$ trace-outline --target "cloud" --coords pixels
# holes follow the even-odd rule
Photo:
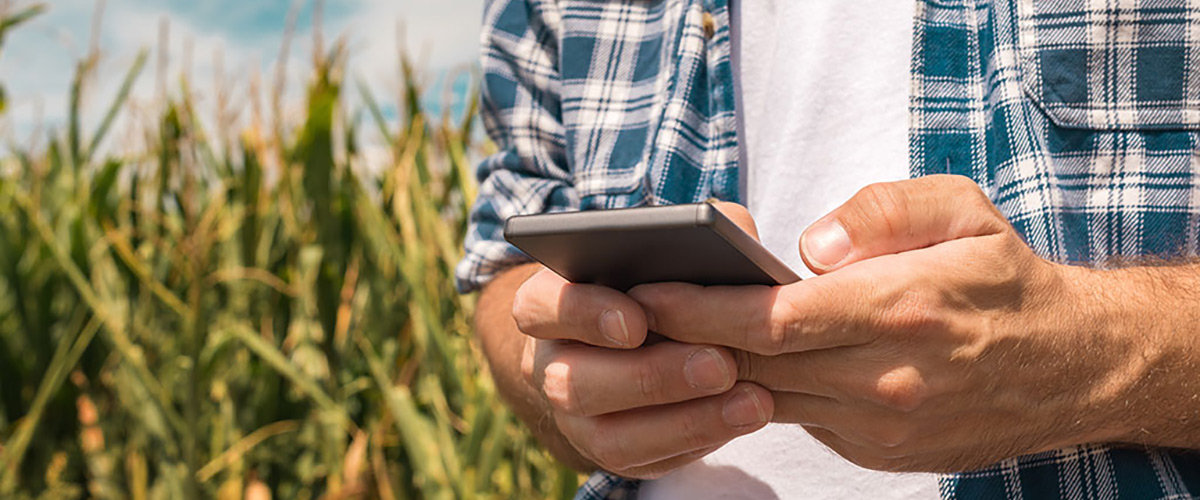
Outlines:
[[[194,2],[151,0],[109,0],[105,7],[100,43],[104,55],[88,96],[90,118],[101,113],[140,49],[151,48],[153,56],[134,92],[134,100],[149,101],[155,97],[156,59],[161,19],[169,20],[170,36],[166,52],[170,65],[163,72],[173,85],[181,71],[189,74],[202,108],[213,103],[218,56],[226,75],[244,94],[249,74],[264,73],[268,79],[282,44],[286,16],[293,0],[209,0]],[[475,61],[482,0],[325,0],[325,43],[342,33],[347,37],[352,55],[349,70],[353,78],[361,78],[376,89],[392,89],[398,85],[397,26],[403,26],[404,44],[423,64],[428,83],[433,83],[438,75],[457,68],[471,67]],[[5,119],[9,122],[10,139],[23,144],[38,123],[60,128],[66,119],[69,88],[76,62],[86,55],[96,0],[53,0],[47,13],[10,35],[0,59],[0,78],[9,90],[11,107]],[[306,2],[301,11],[289,61],[289,92],[299,92],[296,83],[306,81],[311,47],[312,2]]]
[[[478,51],[478,37],[482,6],[482,0],[417,0],[397,2],[393,0],[360,0],[361,6],[357,14],[348,18],[344,26],[356,48],[361,49],[359,65],[373,73],[395,70],[398,29],[403,36],[401,41],[408,50],[435,72],[474,62]]]

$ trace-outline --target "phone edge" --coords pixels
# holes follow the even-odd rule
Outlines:
[[[700,213],[706,204],[686,204],[681,205],[638,207],[623,209],[576,211],[512,216],[505,220],[503,233],[505,240],[515,244],[512,240],[515,237],[532,237],[556,234],[572,234],[602,231],[647,230],[670,229],[698,225],[700,221]],[[574,224],[569,230],[563,229],[563,220]],[[655,211],[655,215],[645,215]]]
[[[708,223],[717,234],[740,253],[748,258],[759,268],[765,272],[780,285],[786,285],[800,281],[800,276],[785,263],[759,242],[718,210],[710,205],[708,215],[711,219]]]

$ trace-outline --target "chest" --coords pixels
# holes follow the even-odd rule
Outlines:
[[[1200,180],[1196,173],[1197,132],[1200,127],[1200,1],[1070,0],[918,0],[914,18],[908,131],[911,175],[950,173],[968,176],[979,182],[1037,252],[1057,260],[1098,263],[1121,257],[1197,255]],[[712,198],[737,200],[739,139],[731,48],[730,14],[727,0],[630,0],[599,2],[564,1],[559,60],[569,166],[586,209],[691,202]]]

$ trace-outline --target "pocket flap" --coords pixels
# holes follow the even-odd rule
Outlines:
[[[1023,89],[1056,124],[1063,127],[1105,130],[1200,129],[1200,13],[1195,0],[1018,0],[1020,8],[1020,52]]]

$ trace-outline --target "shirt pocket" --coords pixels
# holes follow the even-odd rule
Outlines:
[[[1194,130],[1200,128],[1200,0],[1017,0],[1019,7],[1019,51],[1022,89],[1059,127],[1100,130]]]

